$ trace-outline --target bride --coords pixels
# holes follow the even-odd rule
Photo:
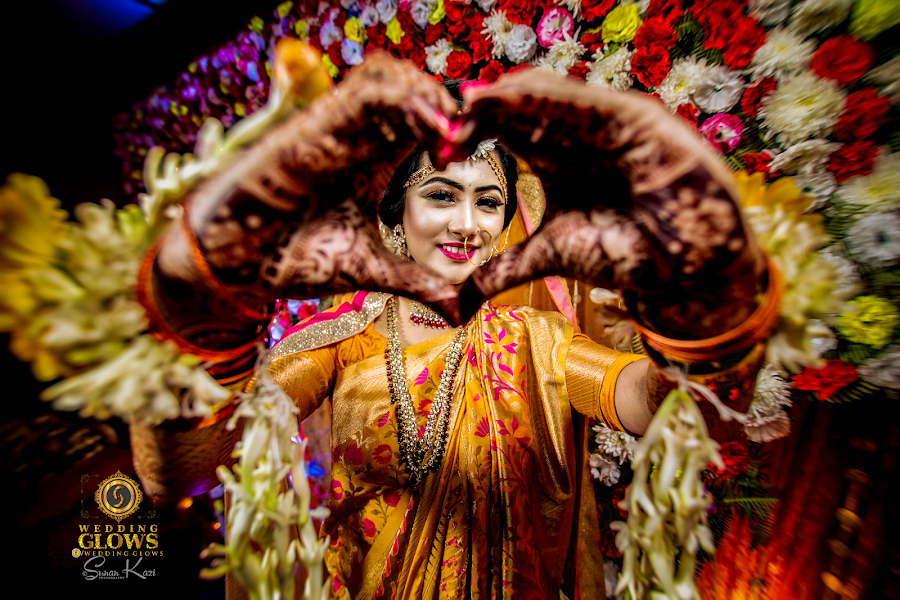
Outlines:
[[[746,410],[761,360],[775,294],[767,293],[767,266],[741,216],[729,174],[703,142],[650,98],[591,89],[575,81],[530,71],[505,77],[493,86],[466,87],[458,100],[410,64],[375,54],[346,78],[336,91],[274,129],[191,196],[181,223],[145,261],[149,311],[157,330],[208,361],[217,379],[238,389],[252,377],[256,339],[265,323],[266,306],[279,297],[313,297],[326,291],[346,294],[330,309],[289,330],[269,355],[268,373],[298,405],[301,419],[329,400],[332,414],[332,484],[322,534],[332,539],[326,558],[335,598],[558,597],[595,596],[604,587],[596,511],[585,451],[586,418],[640,436],[671,384],[659,369],[675,363],[718,390],[738,410]],[[509,287],[551,273],[622,291],[651,356],[625,354],[600,346],[577,332],[561,314],[494,304],[488,298]],[[235,441],[222,427],[228,408],[177,438],[168,430],[132,425],[136,467],[148,493],[199,494],[217,484],[214,473]],[[542,227],[518,247],[504,243],[516,208],[516,160],[497,138],[540,175],[549,204]],[[714,423],[719,439],[731,431]]]

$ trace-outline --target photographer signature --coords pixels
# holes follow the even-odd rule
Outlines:
[[[149,577],[155,576],[155,569],[137,570],[144,557],[139,557],[133,568],[130,564],[130,559],[126,559],[125,569],[121,571],[111,569],[105,570],[101,569],[106,561],[106,557],[99,556],[95,556],[88,559],[84,565],[83,575],[86,580],[103,579],[127,579],[131,574],[141,579],[145,579]],[[98,568],[90,568],[94,566]]]

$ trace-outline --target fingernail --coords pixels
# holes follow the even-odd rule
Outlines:
[[[467,91],[478,89],[488,86],[489,84],[488,82],[479,80],[470,80],[464,82],[460,84],[460,93],[465,95]]]
[[[450,120],[446,116],[439,112],[435,111],[434,118],[440,128],[446,132],[450,131],[451,125]]]

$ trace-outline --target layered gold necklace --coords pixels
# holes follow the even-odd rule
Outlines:
[[[402,459],[410,476],[410,482],[414,487],[431,470],[437,470],[441,463],[446,444],[449,424],[451,397],[453,383],[462,355],[462,348],[465,337],[465,327],[457,330],[450,346],[438,388],[429,411],[423,435],[419,438],[413,401],[406,384],[406,376],[399,336],[399,300],[396,296],[388,302],[387,326],[388,330],[388,347],[385,354],[389,392],[392,404],[396,406],[396,415],[398,430],[398,441]]]

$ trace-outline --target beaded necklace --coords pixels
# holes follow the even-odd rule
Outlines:
[[[465,328],[461,327],[456,332],[448,352],[445,367],[428,415],[423,436],[419,438],[413,402],[406,385],[406,376],[399,336],[398,297],[393,297],[388,304],[387,324],[388,332],[388,347],[385,353],[389,392],[392,405],[396,405],[396,414],[398,430],[398,439],[402,460],[406,465],[411,484],[415,486],[431,470],[436,471],[440,466],[445,448],[450,414],[450,399],[453,383],[462,355],[462,348],[465,337]]]

